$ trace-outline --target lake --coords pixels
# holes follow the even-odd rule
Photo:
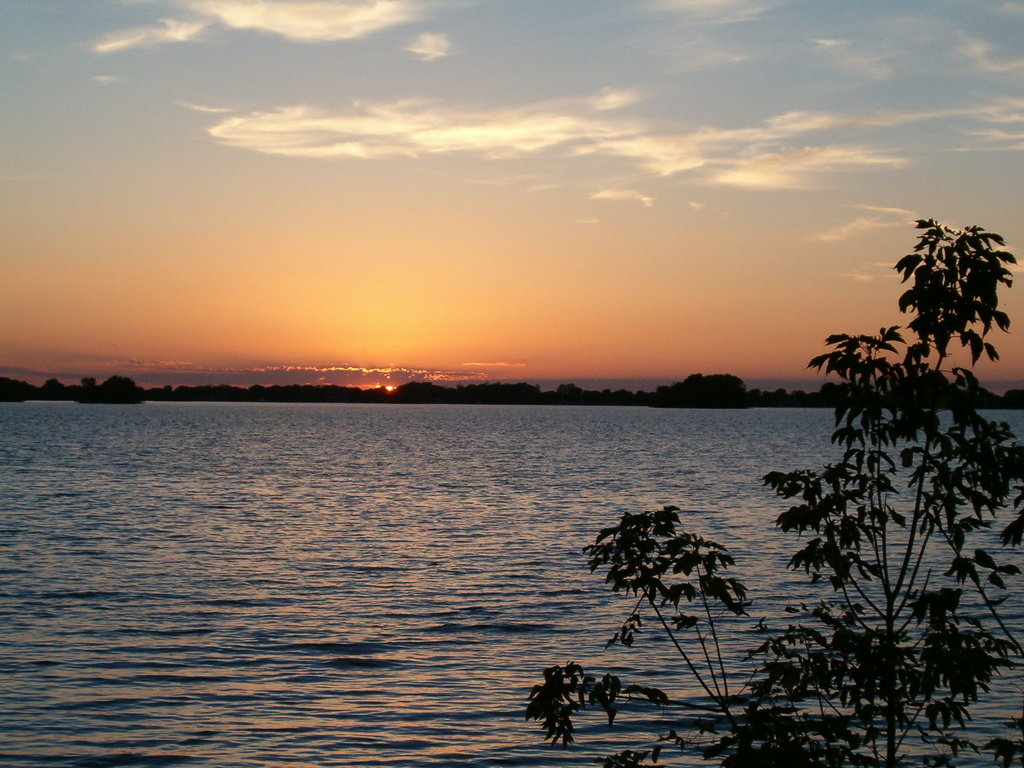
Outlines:
[[[580,722],[580,747],[565,751],[543,744],[537,724],[523,721],[526,696],[546,665],[576,660],[686,694],[687,678],[651,627],[633,649],[603,647],[629,608],[586,569],[581,548],[623,512],[679,505],[688,528],[727,544],[739,560],[758,610],[777,610],[792,594],[789,576],[778,572],[796,540],[774,531],[773,520],[784,507],[759,481],[767,471],[817,467],[830,454],[831,411],[797,409],[718,411],[509,406],[399,406],[167,403],[127,406],[27,403],[0,405],[0,715],[0,763],[11,768],[138,766],[589,766],[596,755],[647,743],[646,734],[668,730],[673,721],[655,710],[623,714],[610,731],[597,715]],[[1010,420],[1021,436],[1021,413],[989,414]]]

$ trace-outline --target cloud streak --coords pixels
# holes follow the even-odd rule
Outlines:
[[[752,2],[748,0],[648,0],[647,7],[654,11],[678,13],[683,22],[711,24],[728,24],[749,21],[759,16],[769,9],[769,5],[762,2]]]
[[[843,135],[856,131],[859,135],[927,120],[956,119],[1007,123],[1019,119],[1019,105],[1015,102],[952,110],[878,112],[859,116],[797,110],[775,115],[753,126],[734,128],[699,127],[688,132],[672,132],[649,121],[623,115],[616,107],[625,107],[637,101],[637,92],[605,90],[595,97],[557,100],[509,108],[469,109],[446,106],[434,101],[416,99],[388,102],[356,102],[344,109],[329,111],[303,105],[232,115],[207,128],[210,135],[225,146],[274,155],[307,158],[412,158],[448,154],[467,154],[489,159],[552,155],[566,158],[596,156],[619,159],[656,176],[666,177],[693,171],[704,183],[753,189],[796,189],[817,187],[824,175],[861,169],[901,169],[910,162],[898,153],[864,143],[844,144]],[[600,199],[635,199],[649,206],[652,199],[630,192],[607,190],[621,196]],[[1015,134],[1006,133],[998,137],[1011,142]],[[997,139],[989,132],[981,141]]]
[[[372,0],[368,2],[333,2],[325,0],[311,0],[303,2],[285,2],[281,0],[192,0],[187,7],[230,28],[254,30],[277,34],[297,41],[334,41],[360,38],[387,28],[411,22],[421,18],[420,6],[406,0]]]
[[[790,151],[764,153],[732,160],[730,168],[717,174],[714,179],[720,184],[751,188],[794,189],[811,187],[811,178],[815,173],[858,167],[883,166],[894,168],[904,167],[908,163],[905,159],[881,153],[871,148],[826,146],[822,147],[807,147]]]
[[[988,73],[1004,73],[1024,70],[1024,57],[1012,58],[998,58],[994,53],[994,46],[986,41],[976,38],[964,37],[962,50],[965,56],[973,63],[974,67],[980,71]]]
[[[18,373],[29,374],[35,378],[50,377],[77,379],[84,375],[103,377],[116,373],[150,384],[230,384],[240,386],[256,384],[333,384],[366,387],[384,383],[399,384],[409,381],[460,382],[486,381],[490,379],[489,371],[473,369],[524,367],[526,363],[463,363],[464,370],[395,365],[391,366],[363,366],[345,362],[316,364],[290,363],[244,366],[210,366],[188,361],[128,358],[115,359],[78,360],[65,365],[64,370],[18,369]],[[0,365],[0,373],[6,370]]]
[[[823,242],[832,242],[845,240],[867,231],[898,226],[904,227],[918,216],[914,212],[900,208],[865,205],[855,206],[861,210],[867,211],[871,215],[859,217],[838,227],[813,235],[812,240]],[[872,279],[861,275],[856,279]],[[887,268],[892,265],[882,264]]]
[[[488,111],[449,109],[421,99],[385,103],[357,103],[349,110],[331,113],[305,106],[290,107],[228,118],[209,129],[211,135],[227,145],[264,153],[301,157],[347,157],[374,158],[445,153],[477,153],[489,158],[520,156],[550,150],[557,147],[570,148],[577,153],[591,152],[616,140],[626,141],[641,134],[644,128],[643,124],[602,120],[589,115],[556,110],[550,105]]]
[[[159,26],[142,27],[114,32],[95,43],[92,49],[98,53],[110,53],[136,48],[195,39],[205,29],[216,26],[229,29],[254,31],[278,35],[298,42],[331,42],[361,38],[389,28],[420,20],[426,14],[421,4],[412,0],[308,0],[295,2],[282,0],[179,0],[175,5],[193,18],[189,20],[162,19]]]
[[[644,207],[651,208],[654,204],[654,198],[635,190],[627,189],[605,189],[597,192],[591,196],[591,199],[602,200],[625,201],[635,201],[641,203]]]
[[[804,187],[810,173],[857,167],[901,167],[905,160],[867,147],[836,145],[791,149],[780,143],[796,137],[837,131],[852,126],[885,126],[923,119],[931,115],[905,113],[858,117],[792,111],[775,116],[754,127],[738,129],[703,128],[684,134],[662,133],[645,121],[609,115],[608,100],[627,105],[631,99],[603,92],[597,99],[562,100],[509,109],[469,110],[448,108],[431,101],[357,102],[348,109],[330,112],[304,105],[231,116],[208,128],[210,135],[225,145],[267,154],[309,158],[357,158],[418,157],[431,154],[470,153],[493,159],[557,152],[567,157],[597,155],[626,159],[661,177],[709,166],[715,168],[709,179],[720,184],[750,187]]]
[[[405,50],[415,54],[423,61],[431,61],[448,56],[450,53],[450,43],[445,35],[437,33],[423,33],[412,42]]]
[[[113,53],[132,48],[147,47],[173,42],[185,42],[196,38],[209,24],[205,21],[180,21],[172,19],[161,19],[159,26],[141,27],[110,33],[92,46],[93,51],[99,53]]]

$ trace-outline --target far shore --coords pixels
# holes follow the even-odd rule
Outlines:
[[[399,385],[367,388],[312,384],[235,386],[231,385],[186,385],[143,388],[127,377],[112,376],[100,384],[90,377],[70,385],[51,378],[40,386],[0,376],[0,402],[47,401],[68,401],[96,404],[156,402],[325,403],[629,406],[672,408],[742,408],[771,407],[832,408],[843,393],[837,384],[826,382],[816,391],[748,388],[741,379],[730,374],[698,374],[675,383],[658,387],[652,391],[619,389],[585,389],[569,382],[546,390],[537,385],[525,383],[476,383],[446,386],[427,381],[414,381]],[[1011,389],[1001,395],[982,389],[977,394],[975,408],[1024,409],[1024,389]]]

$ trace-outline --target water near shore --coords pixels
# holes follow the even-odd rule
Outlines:
[[[658,714],[623,715],[611,732],[595,717],[580,729],[581,748],[564,753],[542,744],[537,726],[523,722],[524,699],[545,665],[575,659],[680,690],[686,681],[662,645],[645,636],[633,651],[603,648],[627,607],[586,570],[580,548],[621,513],[673,503],[686,510],[687,526],[728,544],[745,563],[746,579],[768,609],[787,598],[778,570],[793,542],[771,528],[780,505],[759,483],[767,470],[818,466],[828,453],[831,413],[821,410],[673,411],[632,408],[187,404],[123,406],[28,403],[0,405],[0,763],[11,768],[133,766],[586,766],[635,729],[644,734],[659,730]],[[1022,433],[1020,413],[999,413]]]

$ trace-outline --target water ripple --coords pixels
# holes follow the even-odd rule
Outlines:
[[[201,765],[250,768],[584,766],[634,732],[646,735],[672,727],[658,711],[633,707],[610,732],[600,718],[579,722],[580,749],[564,752],[541,745],[536,725],[523,723],[524,699],[545,665],[577,658],[677,689],[686,678],[652,631],[636,652],[603,648],[627,606],[588,571],[580,548],[623,512],[672,504],[685,508],[689,526],[727,542],[738,558],[752,562],[753,584],[769,606],[783,601],[788,586],[776,576],[785,555],[771,531],[778,508],[758,480],[767,470],[815,466],[828,446],[829,414],[819,411],[696,412],[617,408],[291,406],[231,404],[159,404],[81,409],[63,404],[0,404],[4,508],[0,516],[0,670],[1,764],[10,768]]]

